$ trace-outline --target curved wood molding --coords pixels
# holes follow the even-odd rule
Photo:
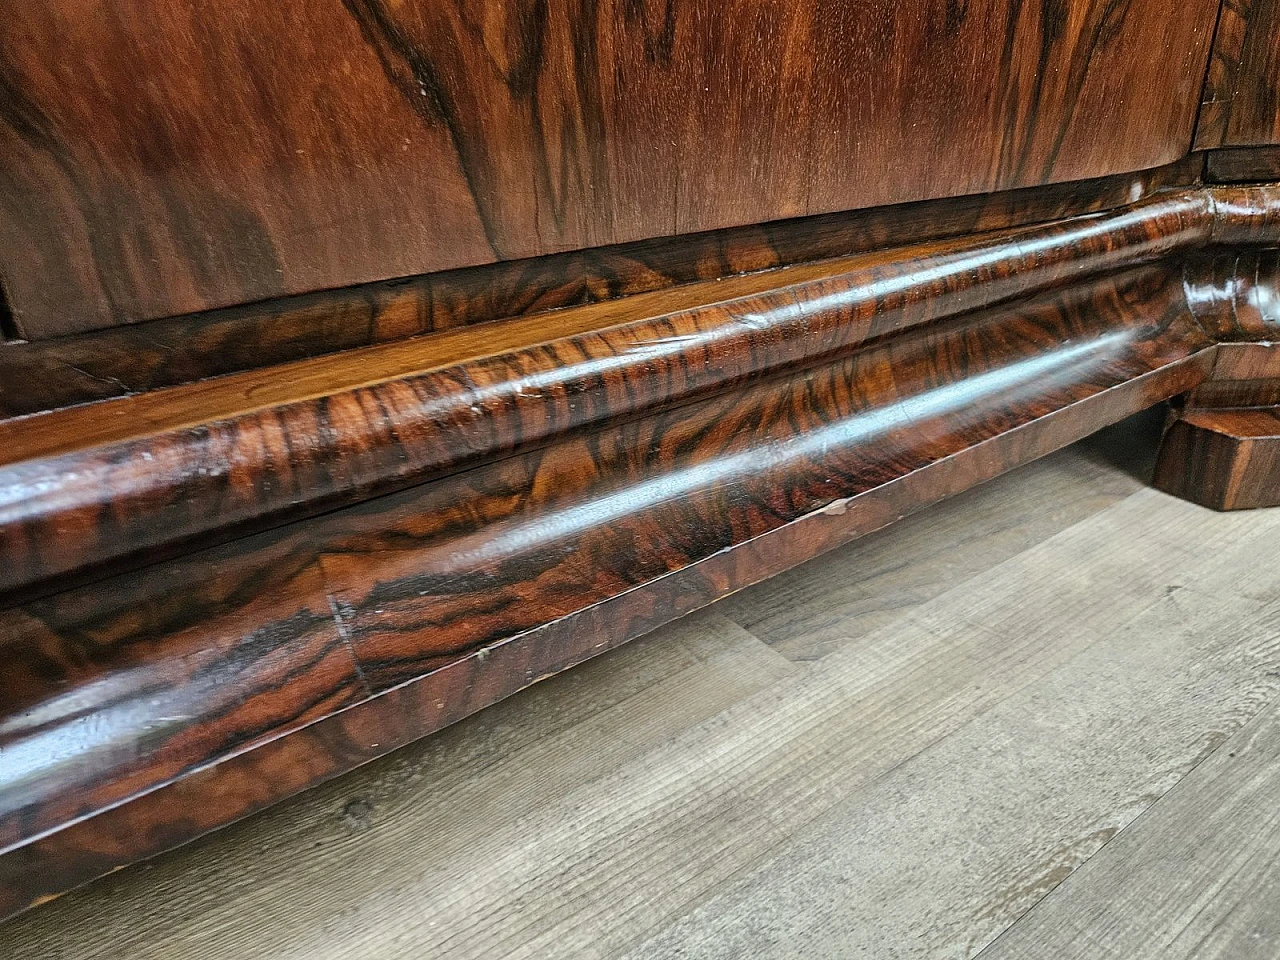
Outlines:
[[[1160,450],[1153,482],[1160,490],[1221,511],[1280,506],[1280,344],[1275,342],[1280,331],[1275,281],[1280,251],[1239,254],[1238,274],[1226,305],[1212,317],[1221,330],[1253,336],[1258,342],[1224,343],[1218,346],[1210,380],[1189,393],[1169,420]],[[1222,274],[1220,261],[1211,264],[1205,275]]]
[[[503,321],[0,423],[0,575],[11,594],[0,627],[6,662],[0,712],[0,914],[22,909],[104,872],[188,840],[439,728],[546,676],[743,587],[1209,380],[1223,339],[1265,339],[1274,326],[1265,292],[1273,255],[1244,248],[1276,243],[1280,187],[1191,189],[1060,222],[823,261]],[[122,562],[182,549],[186,554],[135,570]],[[193,544],[256,527],[261,531],[196,551]]]
[[[1211,243],[1263,243],[1275,235],[1280,191],[1270,186],[1180,191],[1113,211],[1038,226],[800,265],[480,326],[0,423],[0,591],[10,591],[131,557],[161,556],[199,537],[240,533],[420,482],[584,427],[670,405],[765,374],[801,367],[922,324],[1142,263],[1179,258]]]
[[[1158,489],[1221,511],[1280,506],[1280,405],[1267,407],[1214,410],[1194,410],[1172,420],[1162,445],[1154,481]]]
[[[487,265],[346,288],[46,340],[0,344],[0,417],[12,417],[141,392],[465,326],[801,263],[1034,224],[1117,208],[1196,182],[1204,163],[1190,157],[1155,169],[1085,181],[794,219]]]
[[[1268,340],[1263,342],[1224,343],[1217,347],[1213,372],[1209,381],[1196,389],[1188,396],[1185,409],[1217,410],[1235,408],[1252,408],[1280,406],[1280,343]]]
[[[0,797],[0,904],[12,910],[118,865],[218,826],[507,695],[520,687],[916,508],[1065,444],[1114,419],[1197,385],[1207,375],[1209,341],[1182,308],[1176,274],[1152,267],[939,328],[924,328],[802,374],[788,374],[499,461],[388,497],[154,568],[23,604],[5,617],[6,684],[0,694],[6,786]]]

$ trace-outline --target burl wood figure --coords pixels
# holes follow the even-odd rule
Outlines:
[[[600,0],[281,0],[277,1],[0,0],[0,884],[2,916],[224,825],[453,722],[555,672],[1143,409],[1172,400],[1156,484],[1219,510],[1280,504],[1280,85],[1273,0]]]

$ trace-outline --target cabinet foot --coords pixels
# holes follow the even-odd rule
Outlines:
[[[1273,407],[1185,411],[1174,420],[1165,434],[1157,462],[1154,484],[1161,490],[1217,510],[1227,511],[1280,505],[1280,406]]]

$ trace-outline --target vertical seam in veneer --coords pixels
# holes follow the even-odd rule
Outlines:
[[[325,596],[333,616],[339,638],[351,659],[355,674],[360,683],[366,699],[373,697],[373,690],[362,668],[351,640],[349,628],[342,615],[340,605],[332,593],[326,589]]]
[[[1223,509],[1228,510],[1236,508],[1244,478],[1248,473],[1255,443],[1246,438],[1238,437],[1235,440],[1235,448],[1229,473],[1229,480],[1222,492]]]
[[[1224,19],[1227,15],[1228,2],[1221,2],[1208,45],[1208,53],[1199,89],[1200,93],[1188,152],[1195,151],[1200,145],[1200,137],[1205,118],[1205,94],[1210,92],[1209,87],[1218,48],[1217,43]],[[1225,128],[1218,139],[1225,140]],[[1208,162],[1206,157],[1203,173],[1207,171]],[[1227,111],[1229,115],[1231,101],[1227,101]],[[1217,143],[1214,147],[1221,147],[1223,143]]]
[[[1212,188],[1202,185],[1201,190],[1205,197],[1208,209],[1209,225],[1207,241],[1200,246],[1210,245],[1215,242],[1221,217],[1215,192]]]
[[[1193,304],[1195,300],[1192,294],[1189,276],[1190,264],[1189,260],[1184,260],[1182,266],[1183,306],[1193,325],[1216,345],[1219,338],[1213,331],[1202,322]]]

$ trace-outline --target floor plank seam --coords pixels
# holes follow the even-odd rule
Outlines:
[[[715,885],[688,902],[678,914],[667,918],[659,927],[643,932],[627,942],[620,954],[625,956],[663,929],[672,926],[755,870],[793,842],[795,835],[800,835],[830,812],[837,803],[821,809],[815,809],[810,816],[802,820],[798,817],[795,828],[790,835],[781,837],[749,862],[745,863]],[[1094,646],[1099,640],[1095,640],[1067,660],[1053,665],[1043,674],[1027,679],[1025,683],[1007,691],[1005,695],[994,699],[954,729],[944,732],[915,751],[906,755],[841,797],[838,803],[846,803],[860,794],[870,791],[905,766],[930,753],[1039,680],[1072,662]],[[982,625],[966,621],[968,628],[981,630],[1003,641],[1007,641],[1006,637]],[[718,716],[735,708],[733,704],[703,722],[712,722]],[[593,782],[607,779],[610,774],[601,774]],[[878,629],[888,629],[896,626],[896,622]],[[1143,613],[1160,601],[1154,601],[1152,605],[1144,608]],[[821,659],[809,664],[822,663]],[[962,583],[953,589],[961,589]]]
[[[1229,736],[1199,759],[1164,792],[1123,827],[1118,830],[1090,855],[1083,860],[1051,887],[978,952],[969,960],[981,960],[1021,923],[1041,906],[1053,893],[1096,858],[1121,836],[1146,820],[1163,800],[1175,792],[1205,763],[1217,755],[1233,741],[1236,734],[1245,729],[1263,714],[1280,704],[1280,694],[1264,703],[1255,711]]]
[[[905,608],[902,616],[876,628],[875,633],[895,629],[918,609],[944,603],[952,596],[964,596],[968,585],[979,579],[992,577],[1003,567],[1019,560],[1028,552],[1041,548],[1059,538],[1070,535],[1077,527],[1094,522],[1098,516],[1116,509],[1134,497],[1148,493],[1145,489],[1140,489],[1120,498],[1097,513],[1080,519],[1032,545],[1018,551],[988,570],[974,574],[913,608]],[[1042,678],[1042,675],[1026,679],[1025,683],[1005,691],[1004,695],[992,700],[959,726],[942,734],[878,773],[842,798],[842,802],[872,789],[905,766],[930,753]],[[640,934],[626,944],[624,952],[633,950],[660,929],[673,925],[753,871],[790,843],[792,838],[783,837],[718,883],[689,902],[676,916],[668,918],[659,928]],[[965,618],[965,628],[982,631],[1003,642],[1008,642],[1008,637],[984,625]],[[1082,656],[1102,639],[1098,638],[1061,663],[1054,664],[1046,673],[1061,669]],[[794,834],[799,834],[826,814],[827,810],[815,810],[812,816],[797,824]],[[1165,600],[1162,596],[1154,599],[1133,616],[1135,621]],[[811,670],[827,658],[820,657],[813,660],[787,661]],[[736,620],[726,616],[728,620],[769,647],[770,645]],[[1216,748],[1198,761],[1196,765],[1216,753]],[[1045,892],[1045,897],[1055,889],[1056,885]],[[1081,863],[1076,869],[1088,862],[1091,857]],[[1112,837],[1100,849],[1111,843]],[[723,712],[733,709],[727,706]],[[1035,908],[1033,903],[1027,912]]]

